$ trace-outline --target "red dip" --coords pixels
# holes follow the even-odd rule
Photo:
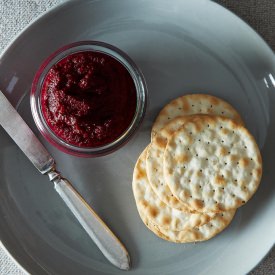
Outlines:
[[[66,57],[54,65],[47,74],[42,88],[41,101],[42,112],[48,125],[55,134],[69,144],[81,147],[97,147],[106,145],[114,141],[125,132],[130,125],[135,114],[137,100],[135,84],[128,70],[118,61],[109,55],[97,52],[86,51],[72,54]]]

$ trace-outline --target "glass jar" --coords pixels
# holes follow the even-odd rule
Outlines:
[[[58,149],[66,153],[83,157],[95,157],[108,154],[116,150],[125,144],[139,127],[143,119],[146,110],[147,92],[146,84],[143,76],[141,72],[132,60],[123,52],[117,48],[104,42],[94,41],[82,41],[66,45],[49,56],[43,63],[36,74],[32,85],[31,94],[31,109],[35,123],[43,136]],[[79,146],[70,142],[53,130],[53,129],[47,120],[43,111],[42,104],[44,104],[42,98],[42,90],[49,73],[52,68],[61,61],[77,53],[93,53],[107,56],[112,58],[119,62],[127,71],[130,75],[134,84],[136,95],[136,104],[133,117],[128,126],[120,135],[110,142],[108,143],[97,146]]]

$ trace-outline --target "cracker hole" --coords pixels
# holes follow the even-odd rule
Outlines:
[[[201,142],[201,139],[198,139],[199,142]]]
[[[200,169],[201,174],[202,173],[202,169]]]
[[[224,126],[220,126],[220,129],[224,128],[222,127]]]
[[[250,173],[251,177],[253,174],[251,171]]]
[[[224,140],[221,140],[222,143],[224,143]]]
[[[242,201],[243,205],[245,202],[246,201]]]
[[[210,144],[210,142],[207,142],[207,144]]]
[[[192,132],[189,132],[190,135],[192,135]]]
[[[200,190],[202,187],[200,184],[199,186]]]
[[[190,105],[193,107],[194,107],[194,104]]]
[[[208,158],[204,159],[207,161],[208,161]]]
[[[235,197],[235,194],[231,194],[232,197]]]
[[[213,108],[212,104],[211,106],[210,104],[210,108]]]
[[[186,166],[183,166],[184,169],[186,169]]]
[[[169,120],[172,118],[168,117],[168,121]]]
[[[213,193],[215,193],[215,189],[213,189]]]
[[[224,165],[227,165],[227,162],[225,162]]]
[[[189,178],[188,182],[190,183],[191,181]]]
[[[254,158],[250,158],[251,162],[253,159]]]
[[[229,154],[232,152],[228,151],[228,155]]]
[[[213,224],[210,224],[210,227],[213,227]]]
[[[182,110],[181,106],[180,108],[179,106],[178,110]]]
[[[207,127],[209,128],[210,126],[208,123]]]
[[[244,146],[245,149],[247,149],[247,146]]]
[[[190,151],[190,148],[188,146],[187,150]]]
[[[222,111],[221,114],[224,114],[224,111]]]
[[[236,182],[237,182],[237,179],[233,180]]]
[[[196,154],[196,157],[198,157],[198,154]]]
[[[235,163],[238,165],[239,165],[239,162]]]

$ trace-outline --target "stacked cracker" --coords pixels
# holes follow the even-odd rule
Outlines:
[[[200,94],[183,96],[172,101],[161,110],[152,128],[151,142],[140,155],[135,166],[133,177],[133,190],[138,211],[142,220],[148,228],[158,236],[168,241],[184,243],[208,240],[226,228],[233,218],[237,208],[246,203],[257,190],[262,174],[262,162],[260,152],[254,138],[244,126],[242,119],[236,110],[226,102],[216,97]]]

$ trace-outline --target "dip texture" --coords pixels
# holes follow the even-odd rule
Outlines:
[[[135,114],[137,100],[135,83],[127,69],[118,61],[114,58],[104,53],[89,51],[85,51],[72,54],[64,58],[55,64],[50,70],[46,76],[42,87],[41,100],[41,107],[43,115],[49,127],[56,135],[67,143],[80,147],[97,147],[106,145],[114,141],[125,132],[131,123]]]

